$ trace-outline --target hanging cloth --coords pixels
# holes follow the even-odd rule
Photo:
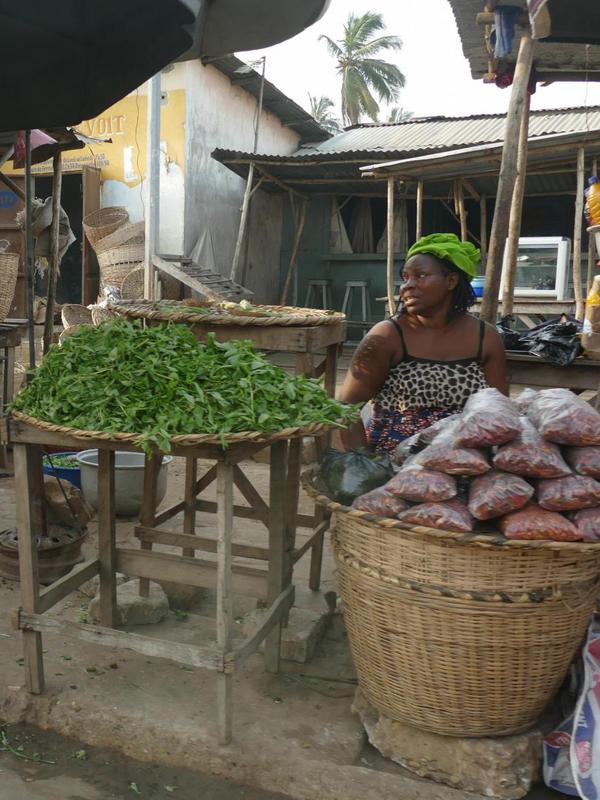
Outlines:
[[[551,19],[547,4],[549,0],[527,0],[528,7],[533,39],[541,39],[550,36],[551,32]]]
[[[375,252],[374,243],[371,203],[369,198],[357,198],[352,214],[351,221],[351,242],[354,253],[360,253],[365,254]]]
[[[511,54],[513,49],[514,35],[514,30],[516,21],[518,14],[522,13],[522,9],[517,6],[497,6],[494,11],[495,23],[491,36],[491,41],[494,46],[494,54],[496,58],[503,58]]]
[[[339,198],[334,198],[332,205],[332,211],[330,224],[329,253],[348,254],[353,252],[343,219],[341,212],[341,206]]]
[[[408,248],[408,225],[406,203],[406,199],[400,199],[396,204],[394,212],[394,230],[393,253],[405,253]],[[387,253],[387,224],[381,236],[377,245],[377,253]]]

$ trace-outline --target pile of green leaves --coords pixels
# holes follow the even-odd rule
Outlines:
[[[12,408],[41,420],[78,429],[142,434],[146,446],[156,445],[165,452],[169,449],[168,440],[171,435],[200,433],[221,435],[249,431],[272,432],[285,428],[318,423],[337,423],[356,419],[357,411],[330,398],[317,381],[303,377],[292,377],[255,350],[251,342],[238,340],[220,344],[212,336],[206,344],[200,344],[187,326],[171,324],[144,328],[141,324],[120,319],[97,327],[86,326],[66,339],[61,347],[53,346],[33,376],[31,382],[14,400]]]

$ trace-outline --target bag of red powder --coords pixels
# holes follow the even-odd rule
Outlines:
[[[521,431],[516,439],[500,447],[493,461],[494,466],[499,469],[526,477],[535,478],[557,478],[571,474],[571,470],[563,458],[558,446],[543,439],[529,420],[525,417],[520,418]]]
[[[542,508],[555,511],[565,511],[589,508],[600,505],[600,483],[593,478],[585,476],[576,475],[556,479],[544,480],[539,481],[536,494],[537,501]]]
[[[565,459],[577,474],[584,475],[596,478],[600,478],[600,446],[588,446],[586,447],[571,447],[564,450]]]
[[[457,492],[456,480],[452,477],[443,473],[426,469],[417,464],[411,463],[398,472],[392,479],[385,484],[385,488],[391,493],[400,497],[407,501],[417,503],[446,501],[456,496]]]
[[[491,467],[483,452],[474,448],[458,447],[456,443],[457,435],[460,428],[460,420],[443,429],[435,438],[432,443],[421,452],[415,456],[414,460],[426,468],[440,471],[448,474],[469,476],[480,475],[488,471]]]
[[[371,513],[377,516],[394,518],[409,506],[402,498],[389,492],[385,487],[380,487],[369,492],[355,499],[352,504],[353,509],[359,510]]]
[[[571,516],[571,520],[578,530],[582,535],[584,540],[595,541],[600,540],[600,507],[595,507],[574,512]]]
[[[534,492],[534,488],[522,478],[512,474],[499,472],[494,470],[473,480],[469,492],[468,508],[471,514],[478,520],[485,520],[504,515],[523,507],[531,498]]]
[[[600,445],[600,415],[591,405],[574,394],[570,390],[562,388],[541,390],[532,401],[527,412],[528,417],[543,437],[548,440],[558,444],[574,446]]]
[[[398,519],[408,524],[420,525],[437,529],[460,532],[469,532],[473,530],[474,521],[464,503],[455,498],[446,502],[433,502],[416,505],[399,514]]]
[[[583,539],[583,535],[572,523],[559,513],[546,510],[534,503],[530,503],[523,509],[510,513],[498,520],[498,527],[507,539],[534,540],[575,541]]]
[[[458,446],[467,447],[486,447],[505,444],[517,437],[520,432],[519,417],[519,412],[513,403],[496,389],[492,388],[486,388],[471,396],[467,402],[463,411],[459,435],[456,442]]]
[[[454,414],[439,420],[428,427],[414,434],[401,442],[395,449],[392,458],[395,464],[400,465],[404,464],[410,457],[419,452],[434,441],[438,434],[460,418],[460,414]]]

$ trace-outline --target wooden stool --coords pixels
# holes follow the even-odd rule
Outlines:
[[[363,336],[366,329],[371,328],[371,316],[369,286],[369,281],[363,280],[350,280],[345,282],[345,292],[342,305],[342,312],[346,314],[348,327],[356,327],[361,329]],[[352,314],[356,290],[358,293],[361,310],[361,316],[357,319],[352,319]]]
[[[307,308],[321,308],[325,310],[333,308],[331,292],[331,279],[311,279],[308,284],[307,292],[304,306]],[[321,305],[313,305],[313,294],[318,299],[320,293],[321,297]]]

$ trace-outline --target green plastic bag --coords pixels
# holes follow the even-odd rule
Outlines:
[[[347,452],[342,452],[330,449],[323,456],[320,466],[320,478],[328,496],[343,505],[350,506],[356,498],[386,483],[394,474],[389,454],[372,454],[365,450],[355,450]]]

